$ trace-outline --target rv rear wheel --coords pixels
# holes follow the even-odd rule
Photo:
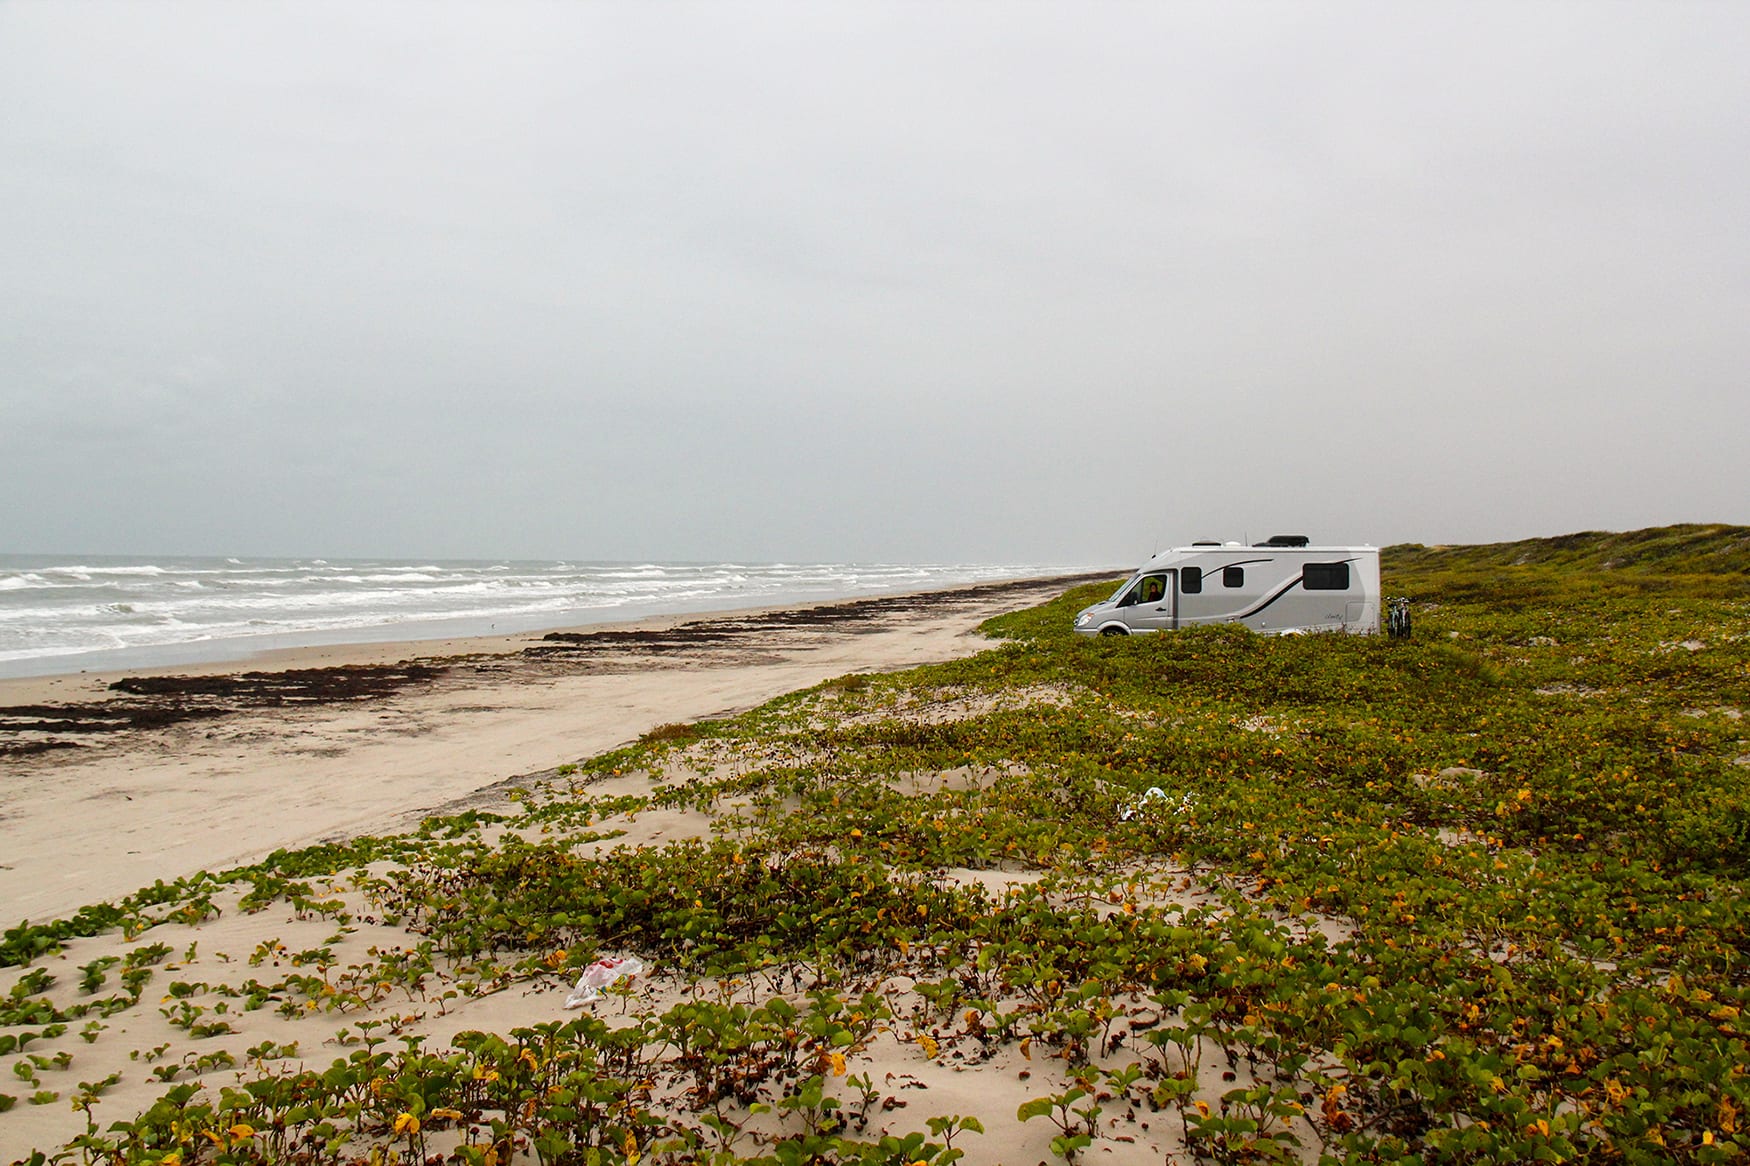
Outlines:
[[[1127,630],[1118,626],[1108,626],[1101,629],[1100,636],[1122,636],[1128,634]]]

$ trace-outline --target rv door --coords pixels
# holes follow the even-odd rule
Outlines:
[[[1120,616],[1132,632],[1170,630],[1176,626],[1175,609],[1177,571],[1147,573],[1137,580],[1119,601]]]

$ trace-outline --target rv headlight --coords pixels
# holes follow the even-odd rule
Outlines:
[[[1080,627],[1087,626],[1091,621],[1091,612],[1085,611],[1077,615],[1075,622],[1075,626]]]

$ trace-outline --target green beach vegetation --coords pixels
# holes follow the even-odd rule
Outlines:
[[[897,674],[847,676],[722,722],[663,727],[628,748],[561,767],[503,811],[428,820],[420,832],[277,854],[259,865],[158,886],[63,921],[12,927],[0,949],[0,1133],[34,1104],[73,1113],[77,1128],[27,1161],[150,1162],[764,1163],[996,1161],[1024,1146],[1028,1161],[1718,1162],[1750,1149],[1746,970],[1750,825],[1750,527],[1685,526],[1477,547],[1388,547],[1385,590],[1412,597],[1416,636],[1263,638],[1234,626],[1118,640],[1073,637],[1069,619],[1110,582],[989,622],[989,651]],[[603,955],[635,955],[655,968],[571,1018],[556,1003],[580,969]],[[125,1113],[105,1098],[131,1079],[153,1088]],[[931,1104],[973,1078],[985,1107]],[[640,825],[660,816],[674,841],[635,845]],[[515,1016],[520,1022],[456,1029],[451,1017]]]

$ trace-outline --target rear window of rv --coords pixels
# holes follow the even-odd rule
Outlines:
[[[1307,590],[1347,590],[1350,585],[1350,571],[1348,562],[1303,564],[1302,586]]]

